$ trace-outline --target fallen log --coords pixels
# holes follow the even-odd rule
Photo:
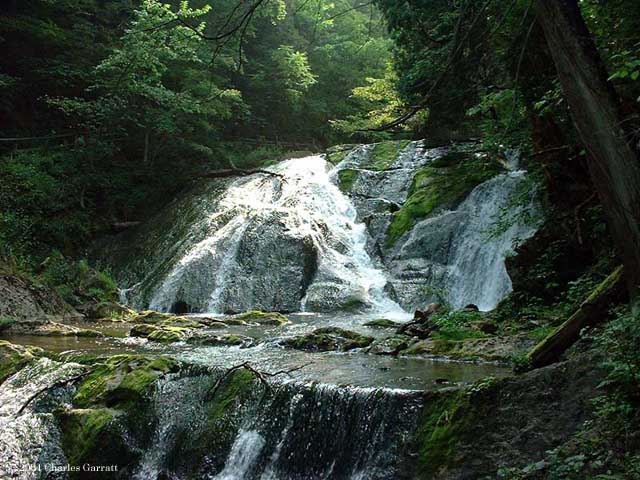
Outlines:
[[[623,277],[623,268],[621,265],[594,289],[573,315],[534,347],[528,354],[528,363],[531,368],[538,368],[548,365],[557,361],[565,351],[579,339],[581,330],[586,327],[595,325],[606,318],[608,307],[614,302],[621,299],[625,291],[625,283]]]
[[[222,178],[238,176],[249,176],[255,174],[262,174],[277,177],[281,179],[284,177],[281,174],[264,169],[248,169],[230,168],[225,169],[216,170],[204,173],[201,177],[208,178]]]

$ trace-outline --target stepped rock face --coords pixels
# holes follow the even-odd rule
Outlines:
[[[488,155],[475,153],[472,146],[428,148],[420,141],[351,146],[339,152],[284,161],[271,168],[275,176],[260,174],[235,179],[207,180],[120,242],[128,247],[107,249],[106,258],[115,259],[117,277],[125,288],[122,299],[137,308],[151,308],[155,310],[233,313],[251,309],[282,311],[374,311],[382,313],[418,308],[432,301],[445,301],[457,308],[472,303],[484,310],[493,308],[512,288],[503,261],[514,245],[534,234],[537,225],[523,214],[535,210],[534,190],[523,171],[507,171]],[[516,196],[526,202],[513,203]]]

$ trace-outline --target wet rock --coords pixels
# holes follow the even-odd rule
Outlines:
[[[469,311],[474,311],[478,312],[479,310],[478,306],[474,304],[468,304],[462,308],[464,309],[462,310]]]
[[[44,356],[45,352],[41,348],[29,346],[16,345],[4,340],[0,340],[0,384],[7,378],[37,358]]]
[[[324,327],[315,330],[308,334],[284,340],[283,345],[300,350],[315,351],[346,351],[369,346],[375,338],[337,327]]]
[[[403,324],[399,322],[395,322],[391,320],[385,319],[377,319],[364,323],[364,326],[375,328],[400,328]]]
[[[419,321],[423,321],[427,320],[430,316],[439,311],[443,308],[442,304],[436,303],[431,303],[423,310],[416,310],[414,313],[414,320]]]
[[[174,326],[162,326],[150,324],[138,324],[133,327],[129,333],[130,336],[146,338],[151,341],[166,342],[168,343],[182,341],[189,337],[193,333],[193,329],[184,327]]]
[[[88,319],[102,319],[119,320],[123,321],[128,320],[137,316],[137,312],[127,307],[114,302],[105,301],[107,302],[90,302],[82,304],[75,308]]]
[[[368,353],[379,355],[396,355],[401,351],[407,348],[411,339],[404,335],[395,335],[395,336],[374,340],[373,342],[367,350]]]
[[[289,323],[289,319],[283,314],[276,312],[265,312],[257,310],[251,310],[233,317],[237,321],[247,323],[256,323],[260,325],[265,325],[280,326]]]
[[[468,339],[464,340],[427,339],[414,343],[400,353],[410,355],[419,354],[463,360],[500,362],[507,364],[511,362],[514,356],[527,352],[536,344],[535,340],[523,334],[510,336]]]
[[[477,322],[470,324],[472,328],[476,329],[481,332],[490,335],[495,335],[497,332],[499,327],[496,323],[488,320]]]
[[[50,322],[49,323],[41,325],[35,328],[30,334],[42,336],[65,336],[86,337],[91,338],[104,336],[102,332],[92,329],[80,328],[72,325]]]
[[[207,335],[203,332],[195,335],[188,339],[188,343],[204,346],[233,346],[250,347],[255,344],[255,339],[251,337],[237,334],[211,335]]]

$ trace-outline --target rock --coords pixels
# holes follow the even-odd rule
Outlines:
[[[369,336],[362,335],[358,333],[337,327],[324,327],[315,330],[308,334],[284,340],[283,345],[300,350],[317,351],[347,351],[358,348],[363,348],[368,346],[373,342],[374,338]]]
[[[495,335],[499,328],[497,324],[491,321],[487,320],[486,321],[476,322],[470,325],[479,331],[489,335]]]
[[[138,324],[133,327],[129,333],[130,336],[146,338],[151,341],[166,342],[174,342],[181,341],[189,337],[192,333],[193,329],[191,328],[175,326],[162,326],[150,324]]]
[[[12,326],[23,331],[27,330],[33,325],[46,323],[51,320],[56,321],[80,319],[81,315],[68,304],[53,290],[38,284],[28,279],[12,275],[0,275],[0,318],[12,319],[14,322]]]
[[[464,309],[462,310],[470,311],[474,311],[478,312],[479,310],[478,306],[474,304],[468,304],[462,308]]]
[[[421,339],[425,339],[429,337],[434,331],[438,330],[439,326],[433,322],[429,322],[427,318],[427,320],[419,321],[414,320],[403,325],[397,330],[397,333],[405,335],[412,337],[416,337]]]
[[[0,340],[0,384],[7,378],[12,375],[35,359],[44,356],[45,352],[41,348],[29,346],[16,345],[4,340]]]
[[[373,341],[367,350],[368,353],[379,355],[397,355],[402,350],[407,349],[410,339],[410,338],[404,335],[396,335],[391,337],[387,337],[382,339],[377,339]]]
[[[255,338],[237,334],[228,334],[216,336],[202,334],[195,335],[188,339],[188,343],[205,346],[234,346],[249,347],[255,345]]]
[[[34,326],[34,327],[25,332],[31,335],[57,337],[61,336],[66,337],[72,336],[79,337],[86,337],[91,338],[104,336],[102,332],[95,330],[76,327],[72,325],[65,324],[54,322],[47,322],[47,323]]]
[[[266,312],[255,310],[251,310],[233,317],[237,321],[248,323],[256,323],[260,325],[267,325],[280,326],[289,323],[289,319],[283,314],[276,312]]]
[[[78,311],[84,315],[88,319],[99,319],[122,320],[120,321],[128,320],[137,316],[138,315],[136,311],[115,302],[90,302],[82,304],[76,307]]]
[[[409,355],[420,354],[463,360],[488,361],[509,364],[515,356],[525,353],[535,344],[534,340],[523,334],[510,336],[478,338],[454,341],[455,340],[432,339],[422,340],[411,345],[400,353]]]
[[[416,310],[414,313],[414,320],[423,321],[427,320],[430,316],[439,311],[444,307],[438,303],[431,303],[423,310]]]
[[[377,319],[364,323],[364,326],[375,328],[398,328],[402,326],[402,323],[396,322],[386,319]]]

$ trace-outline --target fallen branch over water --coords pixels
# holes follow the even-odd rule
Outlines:
[[[274,372],[266,372],[260,371],[251,366],[249,362],[244,362],[228,369],[216,382],[207,393],[208,398],[213,398],[219,389],[230,376],[236,371],[243,369],[245,369],[253,373],[268,391],[272,388],[267,379],[268,378],[275,377],[281,375],[289,375],[294,372],[306,367],[314,362],[311,362],[285,370],[281,370]]]
[[[238,176],[248,176],[256,174],[262,174],[276,177],[284,181],[284,177],[281,174],[264,169],[247,169],[229,168],[227,169],[218,170],[205,173],[202,176],[205,178],[224,178]]]
[[[51,390],[65,386],[73,383],[81,379],[87,375],[86,370],[84,372],[76,376],[67,379],[61,380],[49,386],[39,390],[30,397],[26,401],[15,414],[16,417],[22,414],[25,409],[36,399],[42,394]]]

